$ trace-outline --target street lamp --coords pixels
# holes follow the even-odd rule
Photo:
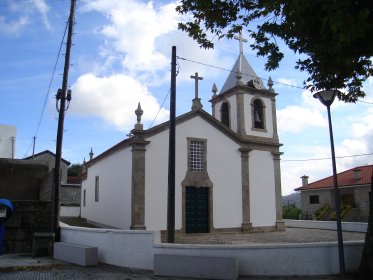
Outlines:
[[[340,278],[343,279],[345,278],[345,269],[344,254],[343,243],[341,222],[340,209],[340,203],[337,177],[335,157],[334,145],[332,125],[331,118],[330,107],[339,91],[335,90],[326,90],[315,93],[313,96],[314,98],[318,98],[321,103],[327,107],[329,128],[330,140],[332,158],[333,174],[334,185],[335,201],[335,207],[337,227],[338,245],[339,256],[340,274]]]

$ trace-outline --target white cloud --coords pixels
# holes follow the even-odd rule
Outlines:
[[[8,16],[10,18],[17,16],[17,19],[10,20],[4,16],[0,16],[0,33],[10,36],[18,37],[23,30],[26,26],[35,22],[35,15],[34,17],[35,9],[41,15],[43,24],[48,30],[52,30],[52,29],[47,16],[50,7],[46,4],[45,0],[39,0],[30,3],[32,6],[12,1],[9,1],[7,7],[9,11]]]
[[[337,141],[335,136],[335,148],[337,171],[338,173],[356,166],[369,164],[373,164],[372,155],[365,155],[373,152],[371,144],[373,141],[373,109],[369,109],[364,113],[357,116],[353,113],[352,108],[349,112],[355,117],[345,116],[334,120],[333,124],[342,124],[339,126],[335,125],[334,130],[334,136],[342,132],[335,129],[337,126],[344,130],[344,132],[341,140]],[[288,194],[292,192],[294,188],[302,186],[300,176],[305,175],[310,176],[309,181],[312,182],[332,175],[332,165],[329,139],[326,137],[323,146],[312,146],[309,139],[300,138],[300,145],[295,145],[291,147],[286,147],[291,151],[293,155],[299,153],[300,157],[285,156],[284,159],[299,159],[307,161],[282,161],[282,190],[283,194]],[[325,159],[315,161],[306,159]],[[327,125],[327,119],[322,122]],[[359,105],[350,105],[354,107]],[[305,153],[308,156],[305,158]],[[343,109],[347,107],[340,107]],[[357,109],[359,112],[361,109]]]
[[[101,55],[105,58],[114,58],[120,61],[125,73],[149,85],[161,85],[165,83],[169,83],[169,74],[171,58],[171,46],[177,46],[177,55],[187,59],[217,66],[224,67],[227,65],[233,65],[233,61],[225,56],[222,56],[221,51],[215,49],[209,50],[201,49],[196,42],[185,34],[178,31],[177,23],[183,19],[175,12],[176,2],[172,2],[164,5],[151,2],[143,3],[136,1],[120,1],[96,0],[89,3],[83,7],[83,11],[97,11],[108,17],[109,23],[96,29],[100,30],[101,34],[106,37],[105,43],[101,45]],[[189,80],[190,75],[198,72],[202,77],[206,72],[211,77],[221,75],[222,71],[196,63],[179,60],[180,72],[178,76],[178,81],[182,81]]]
[[[25,16],[22,16],[17,19],[18,20],[8,21],[5,17],[1,16],[0,17],[0,33],[2,33],[8,36],[13,36],[18,37],[23,28],[30,23],[29,17]]]
[[[47,16],[49,9],[48,5],[46,4],[44,0],[39,0],[31,3],[35,4],[34,5],[36,10],[41,14],[42,18],[42,20],[45,26],[48,30],[52,30],[52,29]]]
[[[280,83],[275,85],[279,87],[279,88],[291,86],[297,86],[297,81],[294,79],[282,78],[278,78],[277,81],[277,83]]]
[[[80,77],[72,87],[73,97],[73,101],[70,108],[71,112],[83,116],[96,116],[120,130],[127,130],[132,129],[136,121],[135,111],[139,101],[144,112],[142,119],[142,123],[153,120],[160,107],[155,98],[151,96],[146,86],[141,85],[140,83],[128,76],[120,74],[113,75],[109,77],[98,77],[92,74],[87,74]],[[161,109],[156,122],[165,121],[169,114],[167,110]]]
[[[293,133],[299,133],[304,129],[308,129],[313,126],[314,127],[325,127],[327,123],[320,111],[310,109],[298,106],[287,106],[287,107],[277,112],[278,128],[280,133],[286,132]]]
[[[84,8],[85,11],[95,10],[102,13],[108,17],[110,23],[100,28],[102,34],[108,38],[106,45],[101,47],[111,49],[118,53],[123,54],[122,63],[124,69],[126,69],[131,76],[137,76],[142,73],[146,72],[146,78],[159,70],[165,70],[169,65],[170,58],[166,56],[162,51],[156,48],[156,40],[161,36],[177,29],[177,15],[174,10],[175,6],[173,3],[162,6],[156,9],[152,2],[142,3],[135,1],[109,1],[98,0],[88,3]]]

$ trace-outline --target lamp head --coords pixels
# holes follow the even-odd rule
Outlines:
[[[314,94],[313,97],[319,99],[320,102],[324,105],[328,107],[330,107],[338,93],[338,90],[323,90],[325,91],[320,91]]]

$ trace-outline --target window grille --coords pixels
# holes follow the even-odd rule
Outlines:
[[[204,142],[202,141],[198,141],[192,140],[190,143],[190,170],[196,172],[200,172],[204,171]]]
[[[319,195],[310,195],[309,200],[310,200],[310,204],[319,204]]]

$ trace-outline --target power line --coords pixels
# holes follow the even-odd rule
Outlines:
[[[158,116],[160,112],[163,107],[164,104],[168,97],[170,93],[171,89],[170,88],[162,103],[159,110],[153,120],[148,127],[149,128],[152,126]]]
[[[208,64],[201,62],[188,59],[184,58],[178,56],[177,58],[183,60],[194,63],[209,67],[225,71],[229,72],[238,73],[235,71],[233,71],[229,69],[221,67]],[[279,84],[295,88],[304,90],[304,88],[297,86],[292,85],[284,83],[278,82],[273,81],[273,83]],[[251,75],[244,73],[239,73],[244,76],[256,78],[256,76]],[[260,77],[259,78],[263,80],[268,81],[268,79]]]
[[[51,87],[52,85],[56,70],[58,64],[59,58],[61,54],[61,51],[65,37],[68,25],[68,22],[66,22],[66,26],[64,30],[64,31],[60,45],[57,55],[55,63],[53,69],[52,76],[51,76],[48,88],[44,102],[43,107],[41,112],[36,130],[34,134],[33,139],[37,136],[41,123],[44,113],[49,96]],[[26,157],[31,147],[33,142],[32,141],[26,152],[24,156],[25,157]]]
[[[293,162],[298,162],[313,161],[328,160],[332,159],[329,157],[325,158],[321,158],[307,159],[294,159],[282,160],[280,161]],[[357,157],[364,156],[373,155],[373,153],[369,153],[365,154],[351,155],[340,156],[336,156],[336,158],[346,158]]]
[[[209,67],[221,70],[238,74],[236,71],[233,71],[229,69],[213,65],[197,61],[184,58],[177,56],[177,58],[182,60],[198,64]],[[303,90],[305,90],[305,88],[285,83],[274,81],[272,82],[275,84],[277,84],[286,86]],[[258,77],[259,78],[265,81],[268,81],[268,79],[263,77],[255,76],[244,73],[240,73],[241,75],[254,78]],[[358,100],[356,101],[369,104],[373,104],[373,102],[371,102]]]

